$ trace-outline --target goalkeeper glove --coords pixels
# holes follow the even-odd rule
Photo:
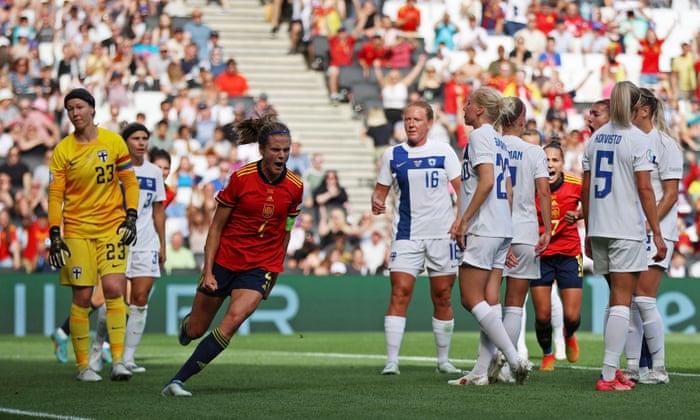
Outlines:
[[[120,242],[126,245],[133,245],[136,243],[137,235],[136,225],[137,215],[137,211],[134,209],[127,209],[126,214],[126,218],[122,224],[118,227],[117,233],[122,235]]]
[[[55,226],[50,228],[49,234],[50,238],[49,259],[50,265],[58,269],[62,268],[65,264],[65,258],[64,253],[70,256],[71,254],[69,249],[66,244],[62,241],[59,227]]]

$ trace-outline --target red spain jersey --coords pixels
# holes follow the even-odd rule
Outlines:
[[[287,217],[296,217],[300,211],[303,189],[303,180],[292,171],[286,170],[276,183],[268,183],[262,175],[259,161],[246,164],[231,175],[228,185],[215,197],[219,204],[233,209],[229,220],[223,230],[214,262],[232,271],[242,271],[258,268],[271,272],[282,272],[285,253],[283,242],[286,232]]]
[[[551,208],[552,232],[551,240],[549,245],[542,254],[542,256],[558,255],[575,256],[581,254],[581,242],[576,223],[570,225],[566,223],[565,218],[566,211],[576,211],[581,199],[582,179],[565,173],[563,179],[558,187],[551,192],[552,203]],[[538,216],[540,229],[543,233],[543,224],[541,216]],[[538,215],[540,215],[540,210],[539,200],[535,200],[537,205]]]

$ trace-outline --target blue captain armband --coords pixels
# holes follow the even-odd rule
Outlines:
[[[293,229],[295,223],[296,217],[288,217],[287,220],[286,227],[286,231],[289,232]]]

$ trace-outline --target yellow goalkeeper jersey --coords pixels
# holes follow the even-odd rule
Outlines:
[[[59,142],[54,151],[50,166],[49,203],[49,226],[59,226],[63,220],[63,236],[69,238],[96,238],[114,234],[119,225],[125,220],[125,208],[137,209],[138,204],[139,188],[126,143],[119,134],[98,127],[98,137],[89,143],[78,143],[72,133]]]

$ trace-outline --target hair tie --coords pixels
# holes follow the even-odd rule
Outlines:
[[[267,140],[270,137],[268,136],[279,134],[285,134],[290,135],[290,131],[286,129],[279,129],[277,130],[272,130],[265,134],[261,139],[261,141]]]

